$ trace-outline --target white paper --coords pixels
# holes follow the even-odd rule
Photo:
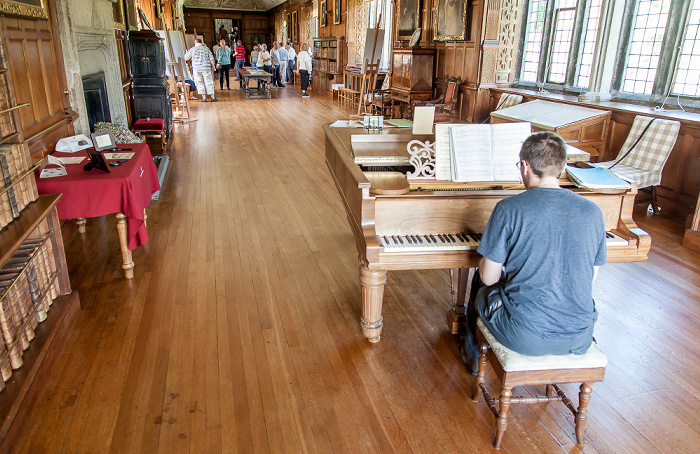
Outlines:
[[[42,169],[40,174],[40,178],[47,178],[58,177],[67,175],[67,170],[63,167],[54,167],[50,168],[46,168]]]
[[[72,153],[89,148],[93,146],[91,139],[82,134],[81,134],[61,139],[57,142],[55,146],[55,150],[61,152]]]
[[[65,165],[72,164],[79,164],[83,162],[86,158],[84,157],[59,157],[61,158],[57,158],[61,163]]]
[[[453,126],[450,130],[452,157],[452,173],[453,181],[460,182],[493,181],[493,163],[491,147],[491,125],[472,124],[468,125]]]
[[[530,123],[502,123],[491,125],[493,168],[494,180],[499,181],[519,181],[521,177],[520,171],[515,164],[520,160],[519,153],[522,147],[523,142],[531,135],[531,127]]]
[[[112,152],[108,153],[104,153],[105,158],[111,160],[116,160],[129,159],[133,157],[135,153],[133,152],[121,152],[123,153],[115,152]]]
[[[435,171],[436,180],[452,180],[451,163],[450,134],[451,125],[442,123],[435,125]]]
[[[413,130],[413,134],[433,134],[433,125],[435,109],[435,106],[420,106],[414,108]]]

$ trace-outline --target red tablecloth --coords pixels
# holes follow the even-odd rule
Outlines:
[[[96,217],[116,213],[122,213],[128,217],[128,248],[132,250],[148,242],[148,236],[144,221],[144,208],[149,205],[153,193],[160,189],[156,168],[147,145],[143,144],[123,144],[120,148],[133,148],[134,156],[119,167],[110,166],[110,173],[95,169],[85,172],[82,167],[89,162],[86,151],[68,153],[54,152],[55,157],[70,157],[87,156],[81,164],[65,165],[67,176],[48,178],[39,178],[39,169],[36,175],[37,187],[40,194],[64,193],[57,207],[59,219]]]

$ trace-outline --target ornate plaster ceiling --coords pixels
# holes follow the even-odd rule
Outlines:
[[[267,11],[284,2],[286,0],[184,0],[184,6],[188,7],[199,8],[226,9],[230,10],[261,11]]]

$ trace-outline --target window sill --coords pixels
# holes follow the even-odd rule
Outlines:
[[[573,95],[549,92],[547,93],[542,93],[536,90],[512,87],[510,88],[490,88],[492,92],[504,93],[503,92],[518,94],[528,98],[542,99],[579,105],[595,108],[618,111],[630,112],[636,115],[644,115],[681,121],[695,123],[696,128],[700,123],[700,113],[690,111],[686,107],[686,111],[666,109],[662,111],[658,110],[654,110],[654,106],[635,104],[630,102],[610,101],[589,101],[583,102],[579,101],[577,96]]]

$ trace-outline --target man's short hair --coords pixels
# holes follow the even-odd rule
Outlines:
[[[546,131],[534,133],[526,139],[522,146],[520,153],[520,159],[528,162],[536,176],[541,178],[545,175],[553,176],[558,178],[564,170],[566,165],[566,146],[564,140],[558,135],[552,132]]]
[[[195,43],[199,43],[201,44],[203,42],[201,38],[196,38],[195,41]]]

